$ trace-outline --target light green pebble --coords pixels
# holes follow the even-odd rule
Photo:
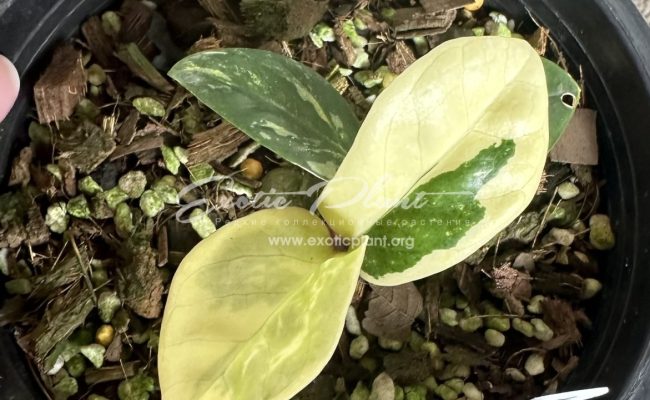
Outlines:
[[[515,368],[508,368],[505,370],[506,376],[508,376],[513,381],[521,383],[526,381],[527,379],[525,375],[519,370]]]
[[[88,400],[110,400],[105,397],[98,395],[94,394],[91,394],[88,398]]]
[[[152,218],[158,215],[165,208],[165,204],[163,200],[155,191],[151,190],[146,190],[141,196],[139,204],[141,209],[146,216]]]
[[[422,385],[413,385],[411,386],[407,386],[404,388],[405,396],[405,400],[426,400],[427,390],[426,386]]]
[[[107,77],[106,73],[102,67],[97,64],[92,64],[87,70],[87,76],[88,82],[95,86],[99,86],[103,85],[106,81]]]
[[[583,285],[581,297],[582,299],[586,300],[590,299],[594,297],[602,290],[603,286],[601,282],[592,278],[588,278],[583,281]]]
[[[86,369],[86,362],[83,356],[78,354],[78,355],[73,356],[70,360],[65,363],[65,367],[71,377],[78,378],[83,375]]]
[[[536,314],[540,314],[543,312],[542,307],[542,302],[546,301],[545,300],[545,297],[541,295],[537,295],[533,297],[532,297],[527,307],[527,310],[531,313]]]
[[[379,366],[379,365],[378,361],[374,358],[366,356],[365,356],[359,360],[359,365],[368,371],[372,373],[376,371]]]
[[[400,386],[395,385],[395,391],[394,400],[405,400],[405,396],[404,389]]]
[[[429,355],[431,359],[438,358],[441,354],[441,352],[439,347],[435,342],[429,341],[423,341],[420,346],[420,348],[416,351],[426,351]]]
[[[368,400],[370,395],[370,391],[362,382],[358,382],[356,386],[350,396],[350,400]]]
[[[509,330],[511,326],[510,321],[508,317],[489,317],[485,319],[485,324],[487,328],[493,329],[501,332],[505,332]],[[491,307],[486,307],[486,312],[491,315],[500,315],[503,313],[494,307],[490,306]]]
[[[163,160],[165,164],[165,168],[174,175],[178,174],[181,164],[173,149],[167,146],[163,145],[161,149]]]
[[[153,378],[145,375],[138,375],[134,377],[123,381],[118,387],[118,396],[120,400],[148,400],[151,394],[155,389],[155,382]]]
[[[103,192],[102,188],[91,176],[86,176],[78,181],[78,187],[79,191],[89,196],[93,196],[96,194]]]
[[[131,236],[135,228],[133,221],[133,214],[131,211],[131,209],[127,203],[120,203],[116,208],[115,212],[114,221],[117,234],[122,238],[125,239]]]
[[[430,376],[426,378],[422,383],[428,390],[433,392],[438,386],[438,382],[437,382],[435,377],[434,376]]]
[[[534,337],[542,341],[548,341],[552,339],[554,335],[553,331],[543,320],[535,318],[530,321],[534,328]]]
[[[178,192],[174,186],[168,184],[161,179],[157,181],[152,185],[151,189],[157,193],[163,201],[164,203],[169,204],[179,204],[179,199]]]
[[[523,320],[519,318],[514,318],[512,322],[512,325],[513,329],[519,332],[525,336],[530,338],[534,336],[534,326],[530,323],[527,321]]]
[[[78,392],[78,384],[75,378],[68,376],[66,376],[53,386],[52,390],[54,394],[55,400],[64,400],[74,395]]]
[[[372,71],[368,70],[363,70],[355,73],[354,76],[355,80],[361,84],[365,87],[369,89],[382,84],[383,80],[382,76]]]
[[[462,392],[465,396],[467,400],[484,400],[484,395],[473,383],[469,382],[465,383],[463,387]]]
[[[498,22],[496,30],[493,34],[493,36],[497,36],[501,37],[510,38],[512,37],[512,33],[508,27],[507,24],[499,23]]]
[[[459,325],[462,330],[466,332],[474,332],[482,327],[483,327],[483,319],[474,315],[473,317],[462,318],[459,322]]]
[[[190,221],[192,227],[200,237],[204,239],[208,237],[212,234],[217,230],[213,222],[203,209],[194,209],[190,215]]]
[[[74,217],[83,219],[87,219],[91,217],[91,211],[87,200],[84,195],[79,195],[79,196],[72,198],[68,203],[67,207],[67,211],[70,215]]]
[[[601,214],[592,215],[589,222],[590,229],[589,240],[593,247],[599,250],[611,250],[615,245],[615,236],[612,228],[610,219],[607,215]]]
[[[409,346],[412,351],[414,351],[418,352],[422,350],[422,346],[425,342],[425,341],[424,337],[415,331],[411,331],[409,339]]]
[[[573,183],[567,180],[558,186],[558,195],[564,200],[569,200],[574,198],[580,194],[580,189]]]
[[[28,128],[28,135],[33,144],[44,146],[50,145],[52,141],[52,132],[49,126],[39,124],[36,122],[31,122]]]
[[[457,326],[458,324],[458,312],[450,308],[443,308],[439,310],[439,312],[440,320],[445,324],[449,326]]]
[[[355,338],[350,342],[349,353],[350,357],[356,360],[361,359],[366,353],[369,349],[369,343],[368,339],[364,336],[359,336]]]
[[[481,37],[485,36],[486,32],[485,28],[483,27],[476,27],[472,29],[474,36]]]
[[[10,280],[5,283],[5,288],[7,292],[12,295],[27,295],[33,290],[30,280],[25,278],[20,278],[18,279]]]
[[[115,36],[119,34],[121,30],[122,26],[122,21],[120,15],[113,11],[109,11],[104,13],[101,17],[102,22],[102,26],[105,33],[110,36]]]
[[[194,183],[196,183],[213,177],[216,173],[214,169],[210,164],[204,163],[200,163],[189,168],[190,176],[190,180]]]
[[[403,343],[401,341],[384,338],[380,337],[378,341],[379,346],[383,349],[393,351],[399,351],[403,347]]]
[[[362,49],[355,49],[355,54],[356,56],[354,61],[352,65],[352,67],[359,69],[363,69],[371,67],[370,66],[370,61],[368,53],[367,53]]]
[[[98,344],[90,344],[85,346],[81,346],[79,350],[93,365],[95,368],[99,368],[103,365],[106,349],[102,346]]]
[[[357,315],[356,310],[353,306],[349,306],[346,315],[345,322],[345,326],[348,332],[353,335],[358,336],[362,334],[361,325]]]
[[[444,382],[444,386],[445,385],[453,389],[457,394],[461,393],[464,386],[464,382],[462,379],[454,378]]]
[[[61,169],[59,165],[57,164],[47,164],[46,166],[46,170],[50,173],[59,181],[63,180]]]
[[[505,337],[500,331],[492,329],[487,329],[484,334],[484,336],[488,345],[495,347],[502,347],[505,343],[506,338]]]
[[[131,171],[121,176],[118,182],[118,187],[132,199],[136,199],[140,197],[145,190],[147,183],[147,179],[145,174],[141,171]]]
[[[98,300],[98,304],[99,316],[101,320],[105,323],[110,323],[113,318],[115,314],[121,307],[121,300],[116,292],[107,292],[109,291],[100,293]]]
[[[185,165],[189,161],[189,157],[188,152],[187,150],[179,146],[175,146],[173,149],[174,153],[181,164]]]
[[[443,400],[454,400],[458,398],[458,394],[454,389],[450,387],[446,384],[441,384],[436,388],[435,393],[438,396]]]
[[[537,353],[533,353],[526,359],[524,367],[527,373],[531,376],[536,376],[541,374],[545,371],[544,360],[544,355]]]
[[[132,103],[133,105],[141,114],[153,117],[164,117],[166,114],[166,110],[164,104],[157,100],[153,98],[149,97],[140,97],[133,100]]]
[[[468,365],[460,364],[448,364],[445,368],[440,376],[440,379],[445,380],[456,378],[461,378],[465,379],[469,377],[471,373],[471,369]]]
[[[118,187],[115,187],[105,192],[104,192],[103,196],[108,206],[111,210],[115,210],[118,204],[122,203],[129,199],[128,194],[123,191]]]
[[[68,226],[69,222],[69,217],[67,214],[67,208],[65,203],[61,202],[57,202],[48,207],[45,222],[52,232],[61,234],[65,232]]]

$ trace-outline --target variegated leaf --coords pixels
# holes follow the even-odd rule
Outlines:
[[[224,49],[191,55],[174,66],[168,74],[214,111],[255,140],[287,160],[302,167],[323,179],[330,179],[345,156],[352,143],[360,125],[350,105],[328,82],[314,71],[291,59],[271,52],[249,49]]]
[[[327,242],[331,235],[323,221],[303,209],[287,208],[261,211],[230,223],[197,245],[184,259],[174,277],[163,319],[159,349],[159,377],[163,398],[170,400],[225,400],[258,399],[281,400],[291,398],[319,374],[336,348],[358,278],[367,238],[362,238],[360,247],[345,253],[337,252]]]
[[[336,232],[345,236],[357,236],[367,232],[372,238],[361,275],[372,283],[383,285],[397,285],[439,272],[461,261],[503,229],[525,209],[536,192],[546,159],[548,144],[548,95],[542,61],[526,41],[495,37],[457,39],[443,44],[415,63],[394,81],[375,103],[342,165],[321,196],[319,210]]]
[[[546,76],[549,99],[549,151],[552,149],[565,131],[580,102],[581,88],[568,72],[550,60],[542,58]],[[572,104],[567,104],[568,100]]]

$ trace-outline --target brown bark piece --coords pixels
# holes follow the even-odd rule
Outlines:
[[[174,88],[152,64],[135,43],[128,43],[128,44],[121,46],[117,53],[117,57],[128,66],[132,73],[160,91],[166,93],[172,92]]]
[[[112,161],[128,155],[146,151],[160,148],[164,143],[164,138],[161,136],[154,136],[152,137],[144,137],[133,140],[132,144],[126,145],[121,145],[116,147],[114,152],[111,154],[110,159]]]
[[[123,3],[119,13],[123,16],[122,24],[122,28],[119,34],[120,41],[125,43],[132,42],[139,44],[143,44],[142,41],[149,30],[153,16],[153,10],[141,2],[133,0],[128,0]]]
[[[334,28],[335,33],[336,41],[342,52],[345,58],[344,62],[348,66],[352,66],[357,58],[357,54],[355,49],[351,41],[348,36],[344,33],[342,24],[343,20],[338,20]]]
[[[164,224],[158,232],[157,237],[157,253],[158,257],[157,262],[158,267],[164,267],[168,262],[169,251],[168,246],[168,235],[167,228]]]
[[[103,29],[101,19],[97,16],[93,16],[88,19],[88,21],[83,24],[81,30],[90,51],[97,60],[103,67],[107,67],[111,65],[111,60],[113,57],[113,39],[107,35]]]
[[[117,138],[120,144],[125,145],[131,144],[136,134],[137,129],[137,125],[140,115],[137,110],[132,110],[122,123],[119,129],[117,134]]]
[[[161,273],[157,266],[157,259],[156,252],[149,247],[139,246],[132,249],[131,261],[124,269],[124,278],[122,282],[123,288],[121,293],[126,305],[132,309],[135,313],[142,317],[151,319],[159,317],[162,310],[162,296],[164,289]]]
[[[130,378],[136,375],[140,366],[140,362],[136,361],[132,361],[115,366],[103,367],[98,369],[92,368],[88,368],[85,373],[85,382],[90,385],[106,382],[121,380]]]
[[[420,4],[426,11],[430,13],[434,13],[461,8],[462,7],[475,2],[472,0],[419,0]]]
[[[595,110],[583,109],[577,109],[564,134],[555,146],[551,151],[550,156],[552,161],[565,163],[585,165],[598,165],[599,160],[598,155],[597,126],[596,122],[597,114]]]
[[[16,185],[27,186],[31,178],[30,169],[30,165],[32,161],[33,156],[33,152],[31,147],[24,147],[21,151],[18,157],[14,159],[8,184],[12,186]]]
[[[26,226],[27,236],[27,240],[30,245],[35,246],[47,243],[50,237],[50,232],[40,211],[37,205],[33,204],[27,212],[28,220]]]
[[[198,133],[192,136],[192,140],[188,147],[188,165],[194,165],[202,163],[208,163],[213,161],[222,162],[236,152],[240,145],[249,140],[248,136],[232,125],[227,123],[222,123],[216,127],[203,132]]]
[[[56,49],[51,63],[34,87],[34,95],[40,124],[44,124],[67,119],[72,115],[76,106],[86,93],[86,81],[81,52],[68,45]]]
[[[415,55],[412,49],[403,41],[397,41],[395,48],[387,57],[387,63],[390,70],[396,74],[400,74],[405,71],[408,67],[416,61]]]
[[[452,10],[436,13],[429,13],[424,8],[416,7],[408,8],[397,9],[393,21],[393,26],[395,30],[397,39],[403,39],[412,38],[418,36],[434,35],[446,32],[452,24],[456,17],[456,11]]]

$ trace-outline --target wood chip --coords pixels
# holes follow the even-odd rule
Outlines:
[[[120,144],[127,145],[131,144],[136,134],[137,129],[137,125],[140,115],[138,111],[134,109],[135,110],[131,110],[129,114],[122,123],[118,131],[117,135],[117,139]]]
[[[417,6],[412,8],[405,8],[397,9],[393,21],[393,27],[396,33],[396,39],[408,39],[419,36],[435,35],[446,32],[455,20],[457,12],[453,10],[444,11],[439,13],[429,13],[423,8]]]
[[[154,66],[135,43],[129,43],[120,47],[117,53],[117,57],[128,66],[132,73],[162,92],[167,93],[173,92],[174,88]]]
[[[224,122],[216,127],[203,132],[198,133],[192,136],[192,140],[187,148],[188,152],[188,165],[190,166],[202,163],[209,163],[215,161],[220,163],[237,152],[240,145],[251,139],[233,125]]]
[[[106,34],[102,26],[101,19],[97,16],[92,16],[83,24],[81,30],[90,51],[100,64],[104,67],[108,67],[112,64],[110,60],[114,60],[113,55],[113,39]]]
[[[400,74],[405,71],[408,67],[416,61],[416,57],[412,49],[403,41],[400,40],[396,42],[395,48],[387,57],[387,64],[391,71],[396,74]]]
[[[162,296],[164,289],[161,272],[157,267],[157,258],[156,253],[153,249],[143,246],[139,246],[131,249],[131,260],[123,269],[124,276],[121,282],[121,297],[124,298],[125,304],[141,317],[150,319],[159,317],[162,310]]]
[[[10,186],[19,185],[23,186],[27,186],[31,178],[30,167],[33,157],[33,152],[31,147],[24,147],[20,152],[19,156],[15,158],[12,165],[11,172],[8,184]]]
[[[135,376],[140,365],[140,361],[133,361],[114,366],[99,368],[100,369],[92,368],[88,368],[85,373],[85,382],[90,385],[106,382],[121,380]]]
[[[421,295],[413,283],[410,283],[392,287],[383,287],[371,285],[372,289],[367,310],[362,323],[363,328],[370,333],[376,336],[396,340],[405,340],[410,337],[411,327],[415,319],[423,309],[423,300]]]
[[[142,2],[134,0],[126,0],[119,11],[122,16],[122,28],[119,34],[120,41],[124,43],[133,42],[139,45],[146,44],[143,42],[149,29],[153,18],[153,10]]]
[[[585,165],[598,165],[599,160],[598,151],[597,128],[597,112],[593,110],[584,109],[578,109],[569,124],[564,134],[555,146],[551,151],[550,156],[552,161],[565,163]]]
[[[344,33],[343,28],[343,20],[338,20],[334,28],[335,33],[336,41],[343,54],[344,58],[344,63],[348,66],[352,66],[355,62],[357,57],[357,53],[349,37]]]
[[[202,38],[196,42],[192,46],[188,51],[189,55],[200,52],[221,49],[222,47],[222,41],[214,36],[210,36],[206,38]]]
[[[127,145],[120,145],[115,148],[114,152],[110,155],[110,160],[113,161],[131,154],[160,148],[164,144],[164,140],[163,136],[149,136],[135,139],[131,144]]]
[[[34,87],[34,95],[40,124],[45,124],[68,119],[73,113],[75,108],[86,92],[86,78],[82,60],[82,53],[68,44],[57,49],[49,66]]]
[[[463,7],[474,2],[473,0],[419,0],[421,5],[427,12],[432,13],[456,9]]]
[[[164,267],[168,262],[169,251],[168,248],[168,234],[166,225],[163,225],[159,230],[157,234],[157,253],[158,257],[157,262],[158,267]]]
[[[28,221],[25,227],[27,232],[27,240],[30,245],[35,246],[47,243],[50,237],[50,232],[47,226],[39,208],[36,204],[32,204],[32,205],[27,212]]]
[[[528,41],[531,45],[537,51],[540,56],[544,56],[547,50],[549,39],[549,30],[540,26],[529,38]]]
[[[232,0],[198,0],[198,3],[209,13],[214,17],[221,20],[226,20],[237,21],[237,13],[238,7],[236,2]]]

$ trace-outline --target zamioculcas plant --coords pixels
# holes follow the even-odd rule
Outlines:
[[[159,351],[160,384],[165,399],[289,399],[319,374],[334,350],[359,276],[378,285],[395,285],[432,275],[460,262],[502,230],[526,208],[537,190],[549,146],[549,134],[557,140],[578,103],[579,89],[563,70],[543,61],[525,41],[494,37],[456,39],[440,46],[410,66],[377,99],[360,129],[345,100],[318,74],[282,56],[255,50],[232,49],[192,55],[175,66],[169,74],[224,118],[279,155],[322,178],[331,179],[315,205],[323,219],[304,209],[292,208],[260,211],[227,225],[199,244],[183,261],[173,280],[163,321]],[[347,251],[336,250],[330,243],[331,230],[352,244]],[[572,107],[561,103],[566,94],[574,97]],[[400,240],[413,238],[407,249]],[[560,111],[549,118],[549,107]]]

